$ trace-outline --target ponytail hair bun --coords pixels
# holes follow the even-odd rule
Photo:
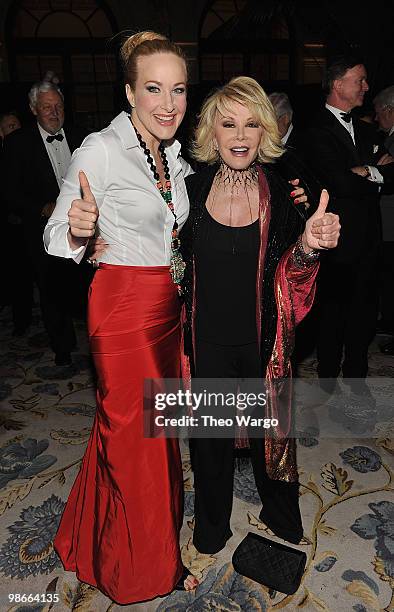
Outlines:
[[[151,31],[142,31],[134,34],[127,38],[122,45],[120,52],[121,59],[124,66],[126,66],[131,56],[139,45],[147,41],[160,40],[167,40],[165,36],[155,32]]]
[[[134,34],[125,40],[121,48],[120,54],[123,65],[125,83],[130,85],[130,89],[134,91],[137,78],[138,64],[139,57],[149,56],[160,53],[171,53],[182,59],[185,63],[186,73],[187,71],[187,59],[181,47],[167,38],[163,35],[152,31],[143,31]]]

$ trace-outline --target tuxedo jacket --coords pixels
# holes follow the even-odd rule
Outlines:
[[[9,211],[20,215],[25,224],[31,228],[41,226],[41,211],[45,204],[56,201],[60,191],[54,171],[44,143],[36,122],[34,124],[13,132],[5,140],[1,171],[4,200]],[[71,154],[80,145],[86,133],[80,129],[64,126],[64,131]]]
[[[315,118],[311,125],[304,133],[300,142],[305,161],[324,187],[328,189],[330,197],[328,210],[340,215],[341,232],[338,247],[326,254],[327,260],[338,263],[350,263],[355,262],[377,248],[381,239],[381,225],[379,204],[379,185],[351,172],[352,167],[364,165],[374,165],[378,144],[378,135],[374,126],[353,118],[355,145],[349,133],[329,110],[324,108]]]

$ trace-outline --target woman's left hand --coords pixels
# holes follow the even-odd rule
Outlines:
[[[313,250],[329,249],[337,247],[340,232],[339,216],[335,214],[326,212],[329,199],[329,195],[327,190],[323,189],[320,198],[319,205],[316,211],[307,222],[302,237],[302,244],[305,252],[309,253]]]
[[[88,251],[89,255],[87,262],[91,264],[95,267],[98,267],[97,259],[105,252],[109,245],[105,241],[102,237],[97,237],[89,241]]]
[[[288,181],[289,183],[295,187],[297,188],[292,191],[291,191],[290,195],[293,199],[294,204],[304,204],[305,209],[308,209],[310,205],[307,199],[307,196],[303,187],[299,187],[299,179],[297,178],[298,179],[293,179]]]

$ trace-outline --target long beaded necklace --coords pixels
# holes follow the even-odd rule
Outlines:
[[[156,185],[166,205],[167,205],[174,217],[174,222],[171,234],[171,251],[170,272],[172,279],[178,290],[179,295],[182,291],[180,284],[184,276],[186,265],[179,250],[180,243],[177,219],[172,200],[172,189],[168,163],[163,142],[160,143],[159,150],[163,165],[165,181],[165,187],[163,184],[157,171],[152,154],[136,128],[133,123],[132,124],[141,147],[147,159],[148,164],[156,181]]]

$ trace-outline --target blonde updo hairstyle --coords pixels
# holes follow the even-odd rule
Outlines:
[[[232,79],[226,84],[213,92],[205,101],[201,109],[192,147],[192,155],[198,161],[212,164],[220,160],[219,152],[215,148],[215,126],[218,113],[227,117],[231,111],[231,105],[235,102],[247,107],[255,121],[264,129],[258,149],[257,161],[270,164],[282,155],[284,151],[279,133],[275,111],[266,93],[256,80],[250,77],[240,76]]]
[[[187,61],[184,53],[180,46],[166,38],[164,35],[151,31],[141,31],[127,38],[122,45],[120,53],[123,66],[125,83],[129,85],[134,92],[136,83],[138,71],[138,58],[161,53],[171,53],[177,56],[183,60],[185,64],[187,74]]]

